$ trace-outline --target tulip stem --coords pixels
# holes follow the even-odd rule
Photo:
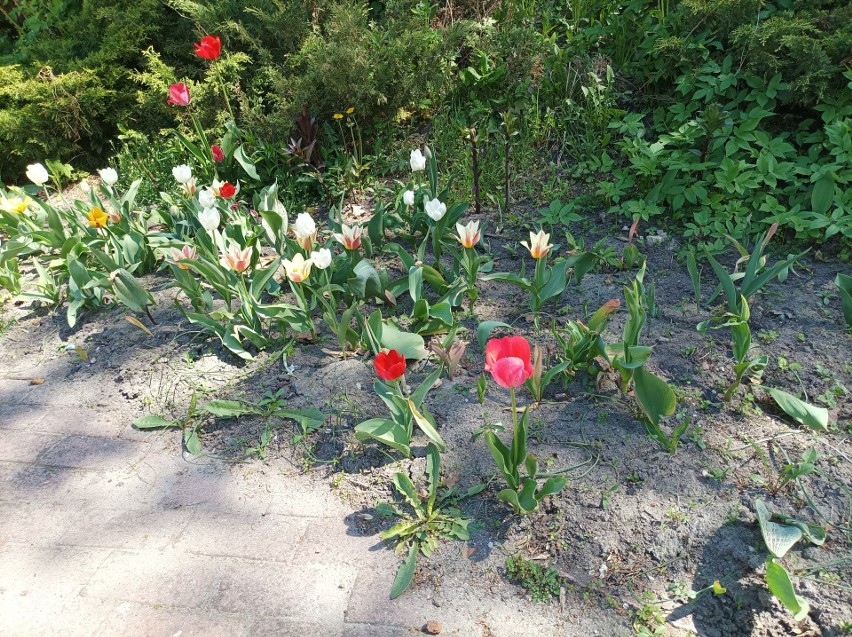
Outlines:
[[[511,386],[510,391],[512,412],[513,426],[513,435],[518,435],[518,421],[517,416],[516,395],[515,388]]]
[[[224,82],[219,71],[217,66],[214,71],[223,94],[231,119],[236,123],[235,117],[228,97],[228,94],[225,88]],[[209,145],[208,148],[209,151]]]

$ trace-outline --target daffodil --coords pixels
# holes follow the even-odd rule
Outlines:
[[[99,207],[93,207],[87,214],[89,227],[102,228],[106,226],[109,216]]]

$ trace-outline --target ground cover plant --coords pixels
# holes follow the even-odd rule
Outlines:
[[[776,634],[791,625],[827,635],[847,624],[850,526],[848,281],[850,109],[848,70],[815,77],[822,121],[802,119],[785,132],[762,127],[779,110],[805,99],[786,67],[733,69],[730,53],[718,61],[709,44],[735,49],[750,39],[744,31],[719,42],[719,15],[699,2],[661,3],[648,19],[635,12],[640,2],[603,3],[600,12],[536,13],[526,3],[506,2],[478,30],[469,15],[454,29],[452,8],[419,3],[405,20],[421,23],[414,35],[402,36],[402,3],[328,4],[327,21],[300,44],[307,70],[292,89],[303,99],[330,99],[316,72],[344,51],[323,48],[318,35],[343,48],[343,26],[355,29],[354,50],[381,58],[372,24],[384,23],[396,48],[430,43],[436,61],[450,37],[463,48],[457,85],[426,81],[419,90],[440,87],[447,103],[434,111],[429,139],[382,157],[379,132],[366,152],[361,124],[405,111],[413,74],[394,84],[390,62],[350,96],[342,92],[320,125],[301,102],[297,133],[285,150],[262,137],[255,103],[240,87],[265,69],[212,33],[184,42],[198,65],[198,81],[176,74],[151,51],[144,81],[175,121],[156,160],[147,164],[127,147],[76,190],[63,188],[74,168],[52,158],[31,158],[22,178],[0,190],[0,283],[13,309],[63,317],[62,333],[79,341],[90,325],[124,316],[134,344],[176,324],[188,367],[200,353],[257,378],[266,393],[180,381],[183,404],[156,399],[132,419],[137,430],[180,430],[182,448],[191,455],[226,452],[235,460],[271,462],[283,455],[342,474],[338,489],[365,474],[380,480],[360,519],[403,555],[389,597],[425,585],[426,560],[441,560],[451,539],[466,558],[497,543],[515,550],[494,569],[523,584],[535,601],[593,598],[639,634],[664,634],[667,629],[722,634]],[[548,153],[572,151],[578,196],[528,203],[520,199],[535,136]],[[653,45],[633,40],[637,25],[677,29],[703,12],[701,46],[669,70],[663,49],[650,70],[636,60]],[[643,114],[618,108],[613,67],[647,78],[643,88],[675,87],[676,105]],[[610,47],[606,69],[562,78],[579,84],[558,108],[547,100],[559,77],[539,78],[560,71],[552,56],[588,69],[600,46],[588,41],[595,32]],[[661,489],[670,508],[649,513],[658,541],[624,528],[643,523],[630,497]],[[828,553],[807,554],[807,564],[784,558],[801,537]],[[612,524],[618,511],[631,511],[631,520],[599,538],[582,526]],[[323,397],[324,376],[342,368],[352,374]],[[824,67],[834,65],[831,33],[811,37],[826,49]],[[755,561],[742,546],[755,545],[759,532],[770,555]],[[753,582],[762,581],[787,614],[755,593]],[[224,24],[226,17],[198,6],[194,19]],[[515,103],[523,92],[540,96],[544,107]],[[572,125],[555,128],[568,103],[575,112]],[[761,14],[766,20],[791,18],[774,5]],[[88,362],[90,352],[72,343],[68,353]],[[650,584],[649,574],[663,575],[674,588]],[[693,627],[677,624],[676,601]],[[843,9],[826,2],[825,21]],[[518,95],[494,94],[505,83]],[[370,98],[390,106],[367,109]],[[565,178],[552,160],[545,169]]]

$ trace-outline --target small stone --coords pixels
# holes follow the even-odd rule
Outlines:
[[[424,632],[428,634],[435,635],[440,634],[442,630],[442,626],[441,623],[434,620],[430,620],[425,624]]]

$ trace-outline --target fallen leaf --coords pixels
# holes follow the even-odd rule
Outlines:
[[[38,377],[30,379],[30,385],[40,385],[44,383],[46,379],[41,377]]]
[[[442,625],[440,622],[433,620],[428,620],[424,628],[424,632],[428,634],[435,635],[441,633],[442,629]]]
[[[464,545],[461,550],[462,556],[467,559],[469,559],[478,551],[477,547],[467,546],[469,545]]]
[[[84,361],[88,361],[89,357],[88,353],[84,348],[77,346],[78,347],[74,347],[74,352],[76,352],[80,359]]]
[[[131,315],[125,314],[125,318],[127,321],[141,330],[149,336],[153,336],[153,333],[143,324],[137,319]]]

